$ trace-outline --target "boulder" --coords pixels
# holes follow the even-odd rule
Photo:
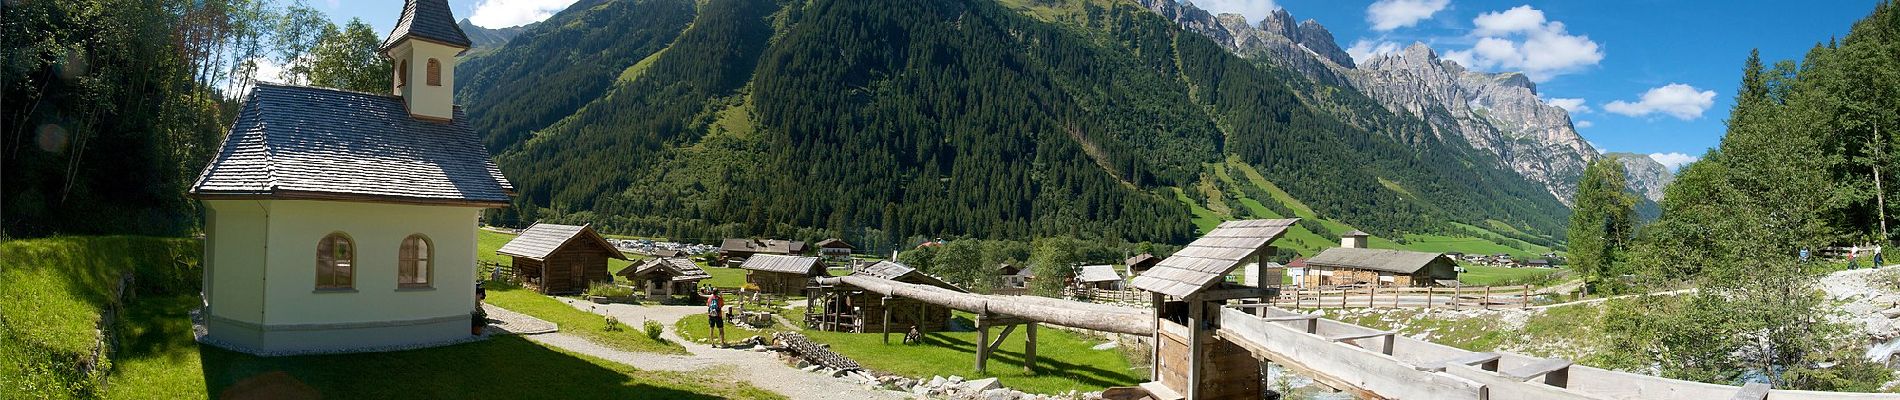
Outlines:
[[[1001,387],[1000,382],[995,378],[985,378],[964,382],[960,385],[963,391],[974,393],[979,393],[986,392],[993,389],[997,389]]]

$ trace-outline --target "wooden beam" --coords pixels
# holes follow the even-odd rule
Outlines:
[[[1202,328],[1206,321],[1206,308],[1207,304],[1196,299],[1188,299],[1189,311],[1188,327],[1189,335],[1185,338],[1188,343],[1188,352],[1187,363],[1189,369],[1185,385],[1187,389],[1185,394],[1188,399],[1200,399],[1200,385],[1203,378],[1203,365],[1206,361],[1202,354],[1202,337],[1208,333]]]
[[[993,354],[999,349],[1004,341],[1005,341],[1018,325],[1006,325],[994,339],[990,341],[989,348],[987,352]]]
[[[1381,351],[1384,354],[1389,355],[1393,354],[1396,332],[1390,331],[1381,331],[1377,332],[1331,336],[1327,337],[1328,341],[1341,342],[1377,337],[1383,337],[1384,339]]]
[[[1543,376],[1545,384],[1558,387],[1567,387],[1567,370],[1573,363],[1567,360],[1555,358],[1549,358],[1505,371],[1501,375],[1520,381],[1528,381],[1539,376]]]
[[[892,297],[888,296],[884,296],[881,300],[882,310],[882,339],[884,344],[888,345],[889,341],[891,320],[891,304]]]
[[[1768,384],[1759,382],[1747,382],[1730,400],[1766,400],[1771,391],[1772,386]]]
[[[1478,365],[1481,369],[1489,371],[1497,371],[1500,354],[1487,352],[1480,352],[1441,361],[1414,366],[1416,369],[1421,371],[1440,372],[1444,371],[1447,365]]]
[[[1190,296],[1189,301],[1195,300],[1215,302],[1227,300],[1241,299],[1262,298],[1277,295],[1277,290],[1269,288],[1241,287],[1231,287],[1233,288],[1218,289],[1203,291]]]
[[[976,348],[975,371],[980,374],[986,372],[986,363],[989,353],[989,327],[979,323],[978,329],[978,340]]]
[[[1037,358],[1037,328],[1038,324],[1034,322],[1027,324],[1025,334],[1025,369],[1034,372]]]

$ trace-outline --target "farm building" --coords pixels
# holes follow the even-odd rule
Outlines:
[[[819,255],[825,257],[835,259],[845,259],[850,257],[855,250],[855,247],[849,243],[837,238],[832,238],[817,242],[815,245],[818,249]]]
[[[947,306],[934,305],[913,299],[899,297],[885,300],[883,295],[847,285],[839,285],[814,298],[815,309],[823,309],[825,313],[812,313],[807,316],[810,326],[837,331],[876,332],[885,330],[884,318],[888,309],[890,332],[906,332],[913,326],[923,332],[946,331],[953,312]],[[962,293],[968,293],[962,289],[903,264],[891,261],[881,261],[851,273],[913,284],[931,286]]]
[[[818,257],[813,257],[758,254],[748,258],[740,267],[748,271],[746,278],[747,283],[756,286],[761,292],[789,295],[798,295],[803,293],[811,278],[828,275],[824,265]]]
[[[995,290],[997,294],[1025,294],[1029,291],[1027,284],[1033,277],[1032,271],[1026,267],[1013,265],[1009,263],[1000,263],[997,268],[997,283]]]
[[[1138,275],[1159,263],[1162,259],[1146,252],[1129,258],[1124,263],[1129,275]]]
[[[1124,278],[1116,271],[1112,265],[1090,265],[1080,267],[1075,278],[1078,287],[1082,288],[1102,290],[1119,290],[1123,288]]]
[[[1307,266],[1301,286],[1310,287],[1334,285],[1357,285],[1368,284],[1380,286],[1414,287],[1435,286],[1439,280],[1453,281],[1457,280],[1456,262],[1440,253],[1428,253],[1396,250],[1353,248],[1331,248],[1307,260]]]
[[[721,259],[728,263],[737,263],[745,261],[755,254],[784,255],[795,255],[804,254],[806,246],[805,242],[771,239],[767,240],[749,239],[725,239],[718,249]]]
[[[612,276],[607,270],[608,258],[624,260],[628,258],[588,226],[582,226],[536,223],[496,251],[499,254],[512,257],[512,266],[518,279],[527,287],[545,294],[570,294],[585,291],[592,282],[611,282]]]
[[[392,63],[392,86],[381,94],[259,82],[242,100],[228,133],[188,192],[204,206],[203,286],[205,343],[253,353],[345,352],[431,345],[468,338],[475,308],[476,221],[485,209],[508,206],[514,189],[493,162],[452,97],[457,56],[472,46],[443,0],[409,0],[377,53]]]
[[[639,288],[652,298],[663,298],[679,295],[690,295],[696,293],[698,282],[712,277],[688,258],[653,258],[622,270],[620,274]]]

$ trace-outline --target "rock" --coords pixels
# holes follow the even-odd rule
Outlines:
[[[1008,389],[996,388],[995,389],[983,390],[977,398],[983,400],[1015,400],[1019,398],[1020,392],[1016,392]]]
[[[947,378],[947,382],[951,384],[958,384],[964,382],[965,378],[957,375],[953,375]]]
[[[1888,319],[1900,318],[1900,307],[1896,307],[1894,308],[1890,308],[1879,312],[1881,315]]]
[[[795,367],[800,369],[804,369],[810,371],[809,367],[813,367],[815,365],[802,358],[796,359]]]
[[[948,381],[941,376],[933,376],[928,382],[927,386],[934,387],[939,387],[944,385]]]
[[[984,392],[1002,387],[996,378],[985,378],[961,383],[961,388],[967,392],[976,393]]]
[[[809,365],[809,364],[799,368],[806,372],[813,372],[818,370],[823,367],[816,365]]]
[[[1107,350],[1119,347],[1118,343],[1113,341],[1109,341],[1092,347],[1093,350]]]

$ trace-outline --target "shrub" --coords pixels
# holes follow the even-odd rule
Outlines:
[[[656,341],[661,340],[661,336],[663,332],[663,325],[656,321],[650,320],[646,320],[643,324],[644,331],[648,337]]]
[[[612,316],[605,316],[605,324],[602,329],[605,331],[613,332],[622,331],[624,328],[618,319]]]

